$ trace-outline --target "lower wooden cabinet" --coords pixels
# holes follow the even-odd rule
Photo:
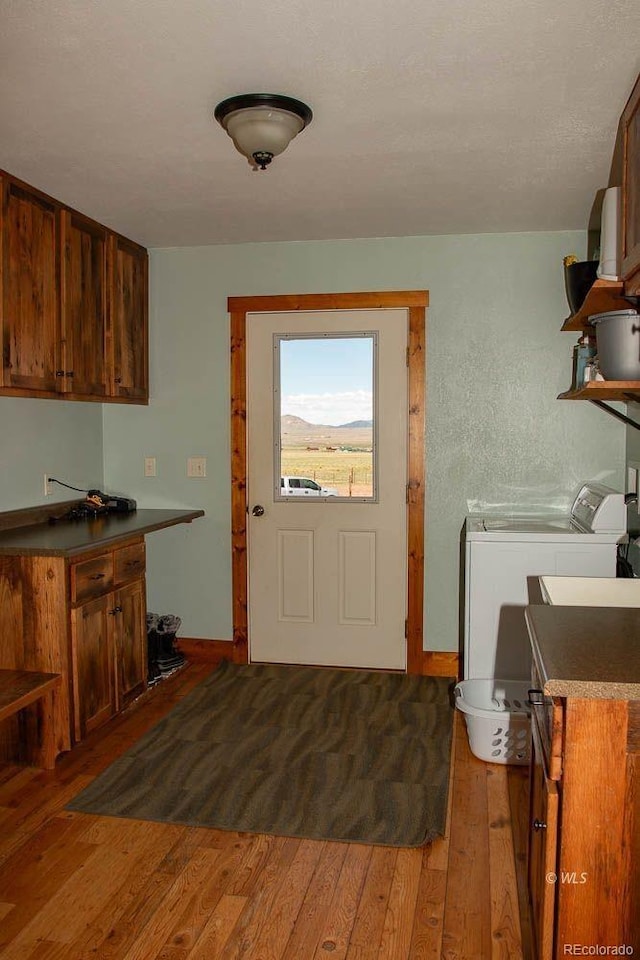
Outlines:
[[[111,608],[115,602],[113,596],[109,595],[86,603],[72,612],[72,679],[74,718],[74,739],[79,742],[93,729],[110,719],[116,712],[114,673],[114,652],[109,620]]]
[[[568,698],[547,699],[549,723],[544,722],[545,710],[534,709],[530,791],[529,854],[529,882],[536,960],[556,960],[571,955],[610,955],[614,946],[620,955],[640,954],[640,701]]]
[[[144,581],[139,580],[121,589],[84,604],[72,611],[72,655],[75,727],[74,732],[75,740],[80,741],[92,730],[111,718],[145,689],[147,671]]]
[[[145,561],[144,539],[135,537],[109,549],[88,551],[71,559],[54,556],[0,557],[0,668],[43,670],[62,674],[62,683],[55,702],[54,722],[57,753],[69,748],[123,709],[146,688],[147,672]]]
[[[119,590],[116,596],[116,605],[110,612],[114,652],[116,708],[119,712],[145,689],[147,674],[146,609],[144,582],[139,580]]]
[[[552,957],[555,908],[555,887],[558,822],[558,785],[548,777],[541,741],[534,721],[531,764],[529,844],[529,882],[531,894],[532,922],[540,960]]]

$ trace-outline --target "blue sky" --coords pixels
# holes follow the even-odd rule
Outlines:
[[[280,357],[281,413],[295,415],[309,422],[335,425],[363,419],[372,420],[372,391],[373,343],[371,338],[335,338],[280,340]]]

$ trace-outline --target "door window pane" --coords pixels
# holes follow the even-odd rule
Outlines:
[[[376,332],[365,332],[354,334],[274,335],[275,458],[274,487],[276,499],[298,500],[313,497],[332,502],[342,499],[375,500],[377,496],[375,443],[376,375]]]

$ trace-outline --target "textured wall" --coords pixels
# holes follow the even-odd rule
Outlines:
[[[252,244],[155,250],[151,256],[151,402],[148,408],[104,405],[105,484],[110,491],[126,491],[144,505],[204,507],[207,517],[190,525],[152,534],[148,543],[150,608],[182,616],[182,636],[230,638],[231,632],[230,524],[228,296],[424,288],[429,289],[427,381],[427,479],[425,647],[429,649],[458,649],[459,536],[465,514],[471,509],[567,509],[576,486],[584,479],[597,477],[616,486],[622,483],[625,452],[625,427],[586,403],[556,403],[555,396],[569,385],[573,335],[559,333],[567,311],[562,278],[562,255],[583,253],[586,237],[577,233],[539,233],[294,243]],[[187,480],[185,466],[187,455],[208,456],[207,479]],[[143,479],[143,456],[157,456],[158,477]]]
[[[43,400],[0,397],[0,511],[12,510],[34,505],[72,499],[81,495],[57,486],[52,487],[52,495],[45,499],[43,488],[43,477],[45,473],[78,486],[101,487],[103,482],[102,405],[97,403],[81,403],[57,400]]]

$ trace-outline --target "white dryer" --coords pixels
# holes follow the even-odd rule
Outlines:
[[[530,587],[537,589],[537,577],[546,575],[596,577],[616,577],[617,544],[626,534],[626,511],[623,494],[596,483],[588,483],[581,488],[568,515],[525,516],[469,515],[465,524],[465,596],[463,674],[465,679],[490,678],[527,681],[530,677],[531,653],[523,613],[524,608],[530,601]]]

